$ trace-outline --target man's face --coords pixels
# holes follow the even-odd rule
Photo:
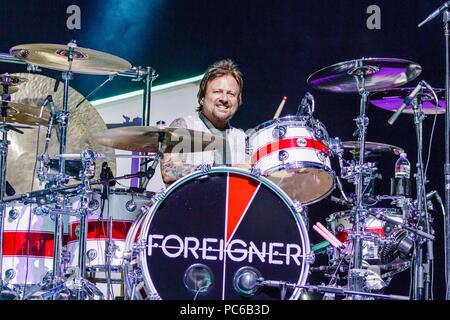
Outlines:
[[[203,107],[202,111],[206,118],[218,129],[223,129],[227,123],[227,122],[236,112],[238,108],[238,98],[240,91],[239,85],[235,79],[230,75],[226,75],[214,79],[208,82],[207,84],[205,96],[200,101]]]

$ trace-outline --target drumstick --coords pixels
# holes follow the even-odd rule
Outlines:
[[[331,238],[333,238],[334,241],[340,245],[338,246],[342,246],[342,242],[338,239],[324,226],[319,222],[317,222],[316,225],[318,227]]]
[[[286,102],[287,98],[285,95],[282,99],[282,100],[273,118],[273,119],[277,119],[280,115],[283,109]]]
[[[317,232],[326,240],[330,243],[333,247],[338,248],[340,247],[339,243],[334,241],[334,239],[330,237],[317,226],[315,225],[313,225],[313,229]]]

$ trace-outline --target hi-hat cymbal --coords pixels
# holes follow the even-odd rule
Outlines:
[[[365,150],[367,155],[377,154],[382,153],[388,153],[392,152],[397,155],[399,155],[404,152],[404,149],[403,149],[399,147],[382,143],[372,142],[365,141]],[[358,141],[343,141],[341,145],[345,148],[343,149],[348,149],[353,153],[357,153],[360,149],[360,142]]]
[[[131,64],[127,61],[116,56],[87,48],[75,47],[73,53],[73,59],[71,71],[75,73],[99,75],[107,75],[127,71],[131,68]],[[24,44],[15,46],[10,49],[10,54],[17,58],[25,61],[31,64],[55,70],[64,71],[68,71],[69,66],[68,59],[68,46],[64,45],[41,43],[36,44]]]
[[[415,88],[399,88],[380,91],[372,94],[369,99],[370,103],[376,107],[394,112],[398,110],[404,101],[406,97],[408,97]],[[441,114],[445,113],[445,89],[433,89],[436,93],[439,103],[439,107],[436,109],[435,100],[431,92],[425,88],[422,92],[418,94],[422,100],[422,109],[425,114]],[[404,109],[402,113],[407,113],[412,114],[413,112],[411,103]]]
[[[50,114],[47,110],[32,106],[26,105],[26,104],[7,101],[0,100],[0,105],[6,103],[8,107],[7,110],[7,114],[6,123],[17,123],[36,126],[37,125],[47,126]]]
[[[309,76],[307,83],[313,87],[321,90],[344,93],[358,93],[362,85],[361,77],[364,77],[364,88],[370,92],[400,86],[416,78],[421,72],[421,66],[411,61],[394,58],[364,58],[353,60],[339,63],[329,66],[318,71]]]
[[[169,151],[170,152],[180,153],[199,152],[203,151],[214,144],[219,144],[224,141],[222,137],[217,136],[204,132],[181,128],[166,127],[162,128],[150,126],[144,127],[123,127],[106,130],[93,135],[96,140],[101,144],[107,146],[117,149],[132,151],[146,152],[153,153],[158,151],[160,133],[163,137],[163,140]]]

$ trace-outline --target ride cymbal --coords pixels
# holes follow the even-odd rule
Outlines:
[[[25,61],[30,64],[39,66],[54,70],[64,71],[68,71],[69,67],[68,56],[69,49],[68,45],[63,45],[43,43],[25,44],[15,46],[10,49],[10,54],[19,59]],[[74,73],[98,75],[107,75],[127,71],[131,68],[131,64],[127,61],[116,56],[87,48],[75,47],[73,51],[73,60],[71,70]]]
[[[339,63],[324,68],[310,75],[307,81],[308,84],[317,89],[334,92],[345,93],[358,93],[363,85],[366,91],[372,92],[378,90],[401,86],[415,79],[421,72],[421,66],[411,61],[394,58],[363,58]]]

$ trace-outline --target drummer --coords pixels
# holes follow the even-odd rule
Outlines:
[[[169,184],[194,171],[201,165],[220,166],[230,166],[245,162],[245,146],[246,136],[244,132],[231,126],[229,121],[234,116],[242,102],[243,77],[238,67],[232,60],[226,59],[215,62],[207,69],[201,82],[197,96],[199,105],[195,114],[175,119],[169,127],[183,128],[210,133],[226,138],[225,142],[201,152],[189,153],[177,153],[167,149],[161,162],[161,172],[164,183]]]

